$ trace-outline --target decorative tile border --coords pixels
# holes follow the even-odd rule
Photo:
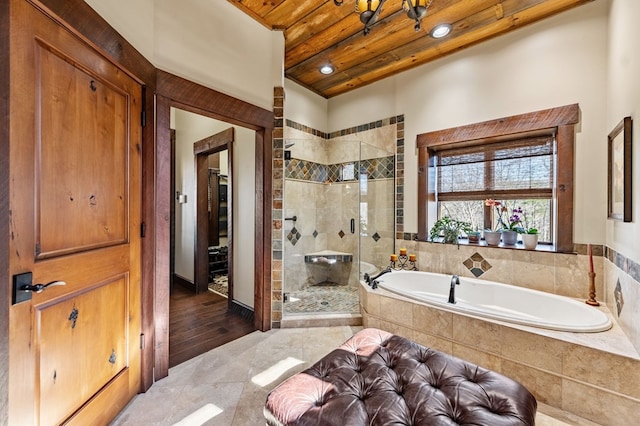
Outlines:
[[[386,126],[404,122],[404,115],[398,115],[400,116],[391,117],[352,127],[329,133],[329,134],[326,133],[288,119],[285,120],[286,126],[307,133],[326,139],[331,139],[339,137],[358,133]]]
[[[346,165],[353,165],[355,169],[359,170],[360,174],[366,173],[369,180],[382,179],[389,179],[394,177],[394,156],[388,157],[384,157],[358,161],[326,165],[310,161],[293,158],[289,160],[285,160],[285,178],[306,181],[324,183],[334,183],[346,181],[359,181],[359,176],[355,175],[353,179],[343,179],[341,172]]]
[[[297,130],[320,137],[324,139],[330,139],[327,133],[317,130],[305,125],[296,122],[292,120],[285,119],[286,127],[294,128],[293,129]]]
[[[622,254],[609,247],[604,247],[604,254],[607,259],[617,267],[627,274],[637,282],[640,282],[640,264],[628,258]],[[594,257],[596,254],[594,250]]]

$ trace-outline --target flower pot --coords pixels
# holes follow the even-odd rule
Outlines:
[[[478,243],[480,239],[480,232],[473,231],[468,233],[468,237],[469,243]]]
[[[525,249],[532,250],[536,248],[538,240],[538,234],[523,234],[522,236],[524,247]]]
[[[516,231],[507,230],[503,230],[502,233],[502,241],[504,245],[515,245],[517,241],[517,237],[518,235]]]
[[[499,245],[500,241],[501,233],[496,231],[497,232],[491,231],[484,231],[484,237],[487,244],[488,245],[492,245],[496,246]]]

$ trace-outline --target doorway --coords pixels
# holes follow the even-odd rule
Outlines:
[[[234,299],[229,287],[229,240],[228,236],[230,206],[228,197],[230,180],[228,170],[228,148],[221,151],[206,155],[207,181],[207,197],[206,208],[208,231],[205,237],[206,229],[198,227],[198,239],[206,238],[208,245],[207,253],[208,257],[207,261],[208,290],[220,295],[227,299]],[[204,210],[205,206],[199,207],[197,211]]]
[[[244,253],[252,253],[254,249],[255,232],[253,227],[234,227],[233,223],[245,223],[255,216],[255,178],[250,174],[239,175],[237,170],[254,168],[255,131],[247,129],[179,108],[171,108],[171,127],[175,129],[175,146],[173,158],[173,189],[175,213],[173,219],[175,224],[174,245],[175,284],[170,294],[169,331],[169,366],[175,365],[254,330],[253,322],[254,288],[253,257],[242,258],[240,269],[234,267],[239,248]],[[210,292],[215,279],[220,281],[224,278],[226,297]],[[234,241],[240,241],[240,247],[236,247]]]
[[[240,227],[236,240],[244,242],[250,239],[255,245],[251,251],[241,253],[243,260],[252,256],[254,265],[251,278],[255,328],[266,332],[271,326],[271,286],[270,269],[272,241],[271,236],[271,211],[272,183],[270,179],[272,167],[272,143],[274,120],[274,113],[199,85],[161,70],[157,70],[156,109],[156,154],[153,173],[155,179],[153,191],[155,195],[153,207],[154,253],[154,290],[153,295],[154,329],[153,376],[157,380],[168,375],[169,361],[169,332],[168,325],[170,296],[168,283],[169,267],[168,253],[170,244],[169,233],[170,207],[173,203],[174,195],[171,190],[171,142],[171,118],[172,108],[178,108],[238,126],[235,128],[251,131],[253,161],[249,161],[241,176],[254,182],[256,190],[250,195],[256,210],[248,213],[242,207],[244,200],[240,200],[237,223],[248,223],[254,225]],[[243,232],[250,229],[254,237],[248,237]]]
[[[231,234],[233,236],[233,197],[229,195],[233,193],[233,146],[235,138],[235,129],[231,127],[193,143],[193,151],[195,155],[196,193],[196,224],[195,233],[196,239],[195,250],[195,292],[213,291],[212,287],[217,278],[219,284],[225,283],[224,297],[233,300],[233,250]]]

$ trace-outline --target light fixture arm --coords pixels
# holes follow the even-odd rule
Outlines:
[[[403,0],[402,8],[406,11],[409,18],[415,21],[414,30],[417,32],[421,30],[421,20],[426,14],[433,0]],[[367,5],[367,10],[359,10],[359,1],[356,0],[356,12],[360,12],[360,19],[364,24],[364,30],[363,32],[365,36],[369,34],[372,26],[376,23],[386,0],[379,0],[378,5],[374,11],[371,10],[372,4],[372,0],[366,1]],[[336,6],[342,6],[345,0],[333,0]]]
[[[365,25],[364,28],[363,33],[366,37],[370,32],[371,27],[376,23],[379,15],[386,0],[380,0],[380,2],[374,13],[369,19]]]
[[[412,1],[413,0],[405,0],[408,6],[410,12],[413,12],[413,15],[415,20],[415,24],[414,29],[416,32],[420,31],[421,27],[421,23],[419,18],[419,14],[417,8],[417,0],[415,6]]]

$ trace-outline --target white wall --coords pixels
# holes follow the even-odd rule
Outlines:
[[[232,126],[236,129],[233,156],[234,161],[231,182],[233,193],[233,244],[235,262],[233,266],[234,274],[234,299],[250,307],[254,306],[254,276],[255,228],[254,224],[255,210],[255,131],[237,126]],[[176,190],[187,195],[187,203],[182,204],[176,202],[175,261],[175,274],[194,282],[194,260],[196,208],[195,159],[193,152],[193,143],[230,127],[228,123],[223,122],[178,109],[172,108],[172,114],[176,131]]]
[[[88,4],[104,18],[156,67],[269,110],[272,108],[274,82],[281,82],[284,53],[283,34],[277,31],[272,32],[226,1],[196,0],[86,0]]]
[[[513,115],[576,103],[581,107],[581,123],[577,133],[576,159],[574,241],[579,242],[605,243],[606,195],[606,123],[607,31],[608,1],[598,1],[563,13],[547,20],[521,29],[396,76],[329,100],[329,132],[385,117],[405,114],[405,171],[404,232],[417,232],[417,159],[415,144],[417,134]],[[287,111],[293,108],[287,103]]]
[[[154,35],[154,12],[155,0],[86,0],[84,1],[99,14],[146,58],[153,63]]]
[[[403,113],[397,104],[396,93],[397,89],[396,84],[397,79],[395,77],[385,79],[357,90],[329,99],[328,115],[329,132],[349,128],[374,121],[394,116]]]
[[[326,132],[329,128],[327,120],[328,106],[328,100],[304,88],[291,80],[285,79],[284,83],[285,93],[285,118],[318,130]]]
[[[606,221],[606,243],[615,250],[624,254],[636,262],[640,262],[640,227],[638,223],[640,208],[640,172],[640,151],[638,141],[640,137],[640,53],[638,49],[638,42],[640,38],[640,27],[636,19],[640,16],[640,2],[636,0],[612,0],[609,24],[608,91],[608,108],[606,116],[606,128],[610,131],[624,117],[629,116],[633,117],[633,174],[632,185],[634,189],[632,204],[633,221],[629,223]]]

